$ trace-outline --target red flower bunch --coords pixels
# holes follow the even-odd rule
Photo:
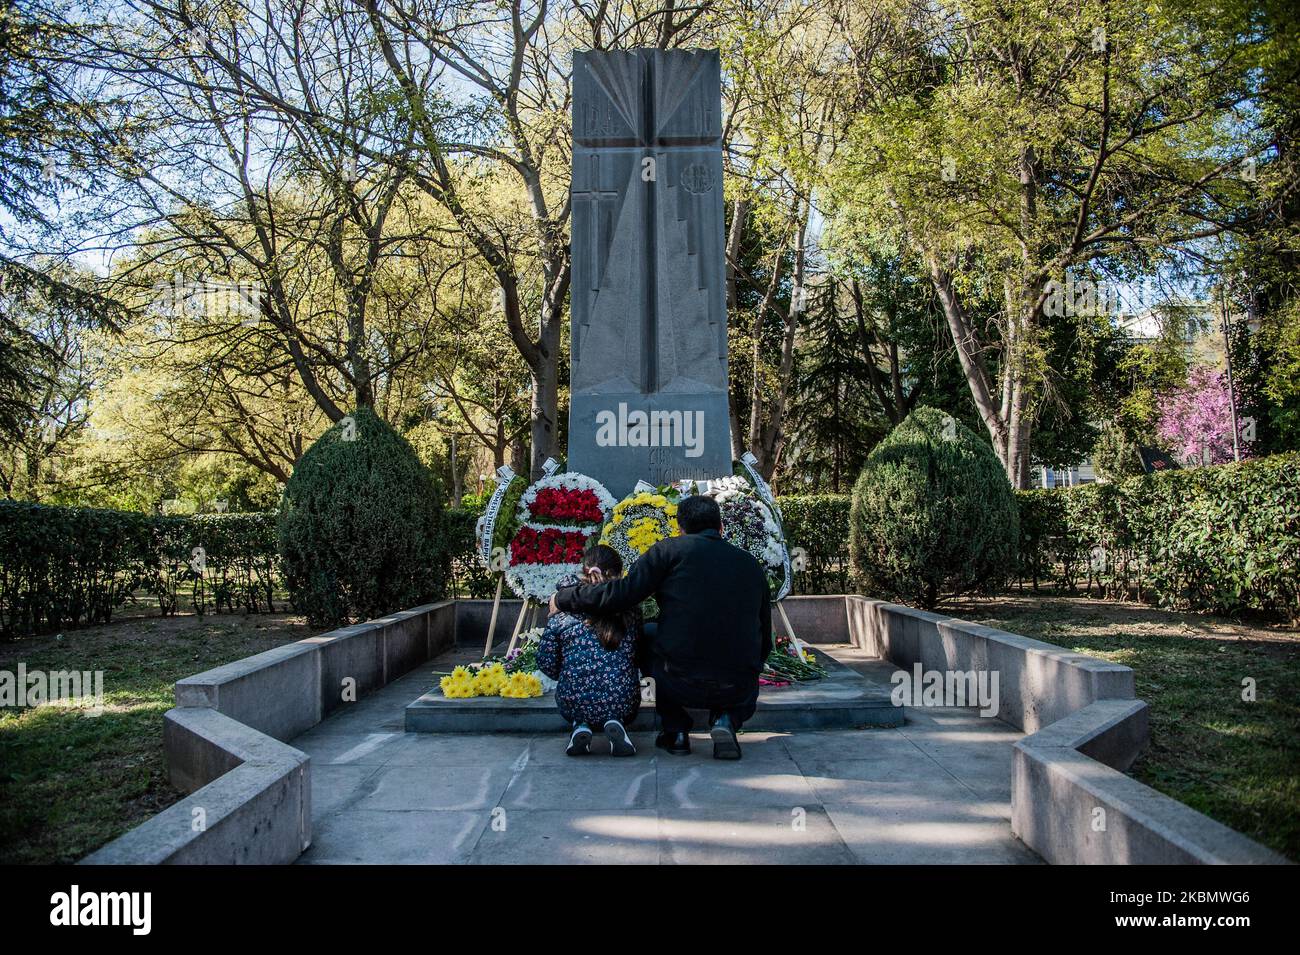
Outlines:
[[[586,546],[586,535],[581,532],[564,530],[559,528],[547,528],[540,531],[525,525],[521,527],[510,545],[510,565],[580,563]]]
[[[533,520],[545,520],[589,524],[603,523],[604,517],[597,494],[587,489],[568,489],[551,487],[540,489],[529,509]]]

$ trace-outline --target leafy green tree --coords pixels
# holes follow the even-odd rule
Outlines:
[[[89,418],[93,395],[107,378],[105,335],[87,329],[85,318],[64,307],[51,295],[48,283],[30,285],[17,294],[0,294],[6,327],[14,333],[0,336],[0,350],[18,363],[19,384],[12,388],[0,386],[0,430],[7,438],[0,447],[0,494],[8,498],[43,501],[56,497],[67,461],[82,437]],[[37,265],[54,281],[73,283],[86,282],[83,272],[43,260]]]
[[[1153,340],[1132,343],[1127,346],[1117,364],[1118,383],[1116,397],[1108,416],[1126,442],[1136,445],[1157,445],[1155,428],[1160,414],[1160,396],[1185,384],[1189,370],[1187,344],[1188,337],[1187,314],[1176,308],[1166,308],[1159,316],[1160,332]]]
[[[1256,0],[1246,5],[1254,28],[1271,40],[1262,63],[1258,119],[1267,140],[1242,173],[1253,185],[1258,213],[1225,264],[1223,277],[1230,300],[1232,357],[1241,415],[1252,423],[1257,452],[1264,454],[1300,449],[1300,291],[1296,278],[1300,273],[1300,25],[1292,5],[1282,0]]]
[[[848,295],[841,282],[829,275],[824,283],[814,287],[802,326],[796,362],[796,384],[789,416],[792,423],[788,457],[782,463],[782,474],[800,478],[805,486],[787,485],[784,489],[791,493],[819,490],[840,493],[848,477],[859,472],[867,451],[884,435],[888,423],[872,399],[874,365],[862,357],[856,323],[838,301]]]
[[[1106,315],[1060,316],[1044,323],[1043,338],[1045,357],[1041,386],[1042,394],[1034,424],[1034,460],[1053,466],[1070,466],[1084,459],[1095,447],[1102,430],[1100,425],[1111,419],[1118,404],[1124,397],[1121,367],[1130,346],[1123,333]]]
[[[1018,486],[1026,486],[1035,424],[1047,396],[1045,383],[1055,347],[1047,339],[1053,287],[1106,262],[1150,270],[1249,218],[1249,193],[1237,171],[1261,137],[1234,117],[1256,94],[1252,69],[1268,42],[1219,9],[1205,12],[1175,0],[1076,0],[1011,4],[1003,0],[963,0],[942,6],[901,3],[884,27],[847,41],[862,53],[851,60],[860,102],[851,143],[837,158],[834,180],[848,221],[840,232],[877,242],[880,234],[899,236],[918,251],[940,301],[977,411],[1008,476]],[[996,304],[997,321],[990,326],[980,319],[981,308]]]
[[[1098,432],[1098,436],[1090,453],[1091,462],[1099,479],[1111,482],[1142,474],[1143,470],[1139,456],[1139,447],[1137,442],[1116,423],[1112,421],[1104,423]]]
[[[76,56],[84,35],[97,32],[95,21],[85,22],[83,11],[52,0],[10,0],[0,7],[0,437],[29,445],[31,429],[45,413],[50,391],[59,389],[68,342],[63,336],[43,337],[40,329],[50,323],[71,333],[77,328],[116,328],[126,314],[122,304],[104,293],[83,271],[62,265],[48,254],[59,225],[59,202],[87,193],[90,182],[98,185],[98,169],[104,155],[120,145],[128,130],[110,121],[119,101],[84,82]]]

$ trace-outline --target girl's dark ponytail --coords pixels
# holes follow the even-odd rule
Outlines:
[[[605,615],[592,615],[588,617],[589,624],[604,648],[610,651],[617,650],[626,636],[628,628],[627,615],[623,613]],[[617,551],[607,545],[597,544],[587,549],[583,558],[583,568],[588,569],[599,569],[606,580],[616,580],[622,576],[623,568],[622,560]]]
[[[613,651],[618,649],[627,632],[627,627],[625,614],[620,613],[607,616],[594,616],[590,618],[590,624],[602,645],[606,650]]]

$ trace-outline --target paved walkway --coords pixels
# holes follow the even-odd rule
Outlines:
[[[564,736],[405,734],[402,708],[430,686],[432,664],[408,675],[292,741],[312,757],[313,845],[300,859],[304,863],[1033,863],[1041,861],[1009,832],[1011,745],[1021,735],[1005,724],[962,709],[910,709],[903,728],[805,733],[742,733],[742,761],[714,761],[707,733],[696,734],[691,757],[672,757],[654,748],[652,733],[634,733],[638,756],[617,760],[598,750],[582,760],[564,756]],[[850,648],[832,648],[836,658],[879,676],[879,662],[860,660]]]

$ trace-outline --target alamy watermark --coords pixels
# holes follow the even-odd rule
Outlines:
[[[999,672],[995,670],[946,671],[926,670],[919,662],[914,664],[912,671],[899,670],[890,677],[894,688],[891,692],[891,700],[895,706],[928,707],[978,707],[981,716],[989,717],[997,715],[999,708]]]
[[[50,925],[58,927],[91,926],[115,926],[130,927],[135,936],[150,935],[152,896],[150,891],[103,891],[83,890],[74,883],[67,892],[57,892],[51,895]]]
[[[629,411],[627,403],[620,401],[617,410],[600,410],[595,417],[597,427],[596,444],[600,447],[683,447],[687,458],[701,457],[704,451],[704,412],[700,410],[691,411],[675,410]]]
[[[100,716],[104,710],[103,671],[62,670],[58,671],[28,670],[25,663],[19,662],[16,671],[0,670],[0,707],[15,707],[32,708],[44,705],[58,705],[81,708],[87,716]]]
[[[239,319],[242,325],[255,326],[261,318],[262,287],[256,282],[232,282],[207,279],[189,280],[177,272],[170,283],[160,282],[154,286],[155,296],[152,304],[161,312],[176,317],[229,317]]]
[[[1067,274],[1063,281],[1049,280],[1044,288],[1045,297],[1043,310],[1046,315],[1054,317],[1097,317],[1116,316],[1127,313],[1141,314],[1149,312],[1168,302],[1157,283],[1145,278],[1132,283],[1118,283],[1081,278]]]

